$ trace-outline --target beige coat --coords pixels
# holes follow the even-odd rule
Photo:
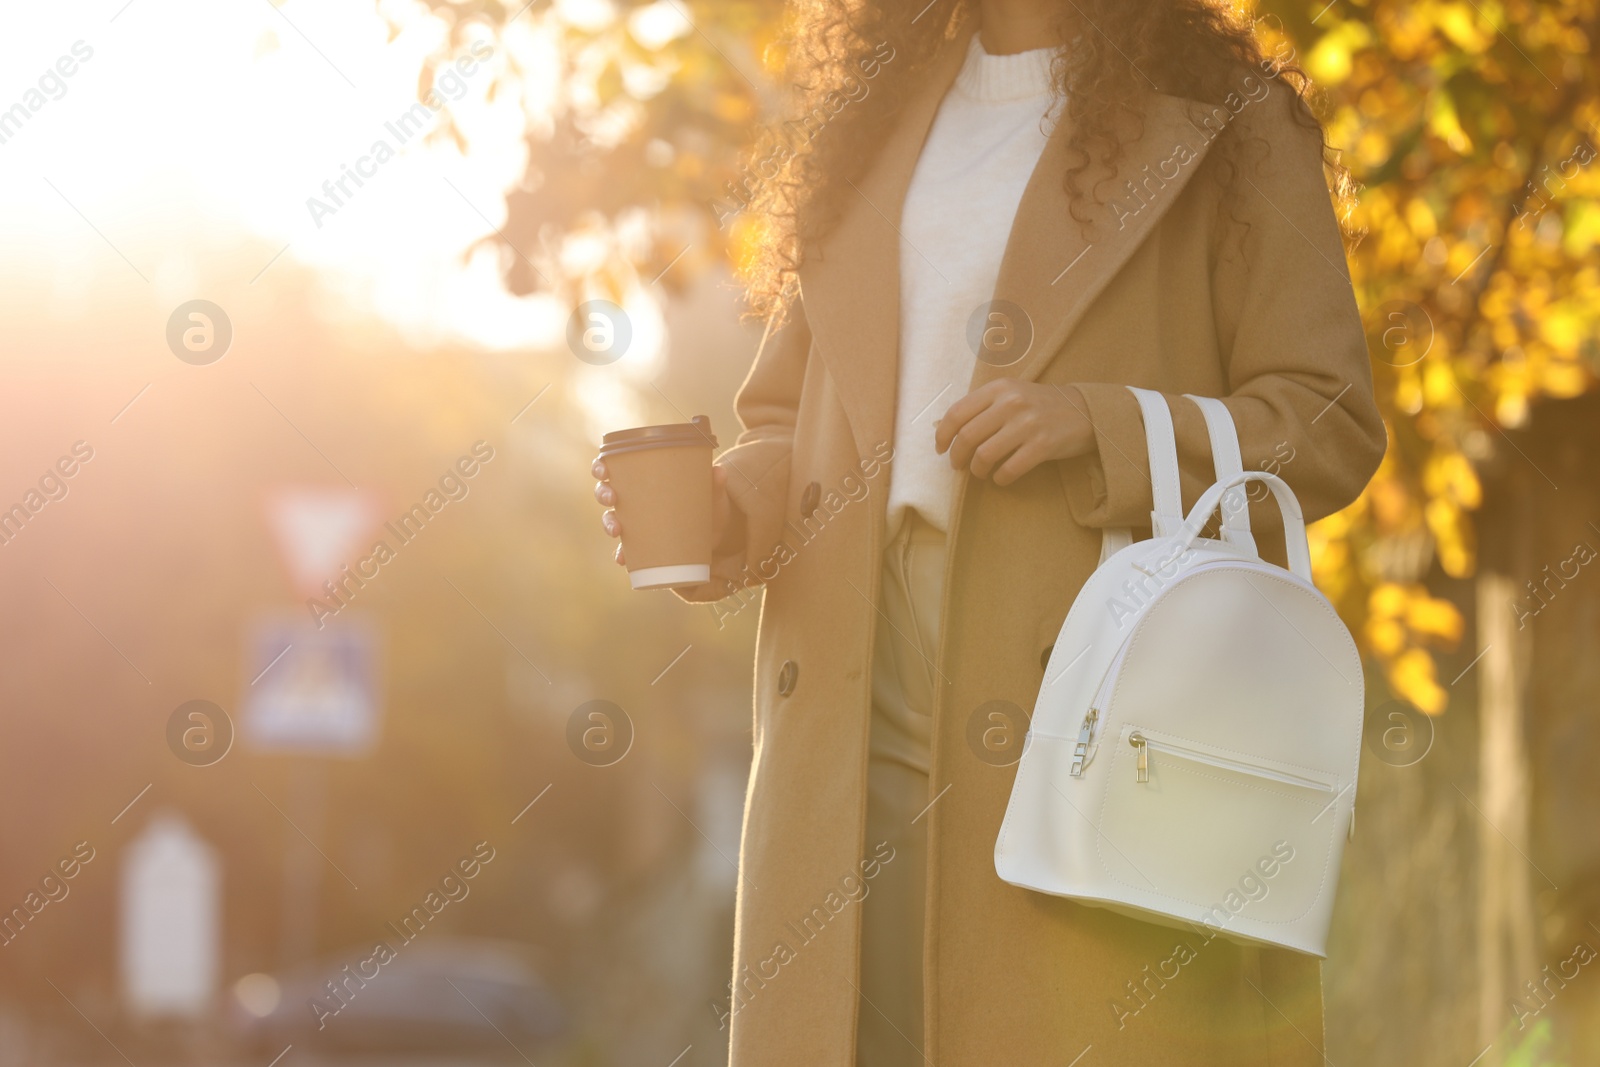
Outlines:
[[[1008,487],[965,477],[952,510],[930,788],[924,1034],[908,1035],[935,1067],[1320,1064],[1323,1041],[1319,962],[1287,951],[1244,949],[1004,884],[991,860],[1016,768],[981,758],[968,733],[979,707],[999,700],[1031,712],[1047,653],[1077,592],[1097,563],[1102,527],[1148,525],[1151,497],[1141,417],[1126,384],[1163,390],[1175,409],[1186,508],[1213,479],[1203,420],[1182,392],[1223,397],[1239,427],[1245,467],[1280,469],[1311,519],[1343,507],[1360,492],[1385,450],[1361,327],[1314,135],[1293,122],[1286,88],[1241,71],[1239,93],[1219,109],[1159,94],[1148,101],[1142,134],[1126,151],[1089,240],[1070,216],[1061,178],[1066,159],[1058,130],[1026,188],[1008,243],[995,295],[1025,310],[1035,338],[1026,357],[1006,368],[975,362],[973,386],[1000,376],[1080,387],[1095,427],[1099,457],[1046,463]],[[894,225],[925,133],[965,51],[967,29],[951,42],[833,232],[801,270],[802,309],[764,342],[736,405],[745,431],[719,461],[733,468],[729,488],[741,518],[718,553],[713,581],[684,596],[710,602],[765,580],[755,671],[754,758],[742,835],[733,992],[721,1003],[736,1066],[851,1067],[856,1029],[859,904],[883,858],[863,836],[872,649],[896,392],[899,239]],[[1232,208],[1222,201],[1209,148],[1219,134],[1269,146],[1256,167],[1240,170]],[[1276,529],[1269,505],[1254,505],[1253,522]]]

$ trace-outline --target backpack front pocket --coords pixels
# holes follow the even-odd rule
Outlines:
[[[1260,923],[1292,923],[1306,914],[1322,891],[1336,833],[1344,829],[1334,809],[1340,790],[1334,781],[1303,769],[1126,723],[1114,743],[1098,827],[1098,852],[1108,874],[1126,886],[1178,904],[1198,922],[1225,929],[1241,915]]]

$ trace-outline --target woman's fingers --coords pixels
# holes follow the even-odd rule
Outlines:
[[[1010,454],[993,474],[992,479],[997,486],[1008,486],[1039,465],[1045,458],[1038,447],[1031,441],[1023,444]]]
[[[602,485],[597,488],[596,497],[603,505],[609,505],[602,515],[602,525],[608,535],[614,537],[619,537],[621,533],[621,526],[615,510],[615,493],[606,486]]]
[[[989,407],[993,399],[997,382],[991,382],[969,393],[951,405],[935,426],[935,439],[936,451],[941,454],[948,450],[959,433],[969,421]]]
[[[602,459],[597,456],[591,464],[591,472],[597,480],[594,490],[595,499],[606,508],[602,515],[602,525],[606,533],[613,538],[621,538],[621,525],[616,513],[617,494],[607,481],[608,472]],[[625,558],[620,540],[612,556],[618,565],[625,565]]]
[[[984,440],[974,448],[968,468],[975,477],[988,478],[1032,437],[1033,429],[1032,419],[1025,415],[1004,421]]]
[[[594,488],[594,495],[597,501],[608,509],[602,514],[602,525],[609,536],[619,537],[621,528],[614,509],[617,502],[617,494],[606,480],[607,470],[602,460],[597,456],[591,466],[591,471],[598,480]]]
[[[985,384],[951,406],[936,428],[936,448],[941,452],[948,451],[952,467],[983,478],[992,478],[997,485],[1009,485],[1045,461],[1085,455],[1095,451],[1094,429],[1085,412],[1082,395],[1074,386],[1041,385],[1010,379],[999,379]]]
[[[999,379],[985,384],[953,404],[936,427],[936,448],[940,453],[950,449],[953,469],[967,469],[971,463],[973,452],[1005,423],[1023,414],[1029,407],[1027,391],[1029,387],[1014,379]]]
[[[621,532],[621,526],[614,510],[609,509],[602,514],[602,524],[609,535],[615,538],[620,538]],[[620,539],[613,554],[614,561],[619,564],[625,564],[625,557]]]
[[[981,448],[1012,421],[1013,417],[1003,400],[996,400],[968,419],[949,444],[949,455],[952,468],[958,470],[972,470],[973,474],[986,475],[988,470],[979,471],[975,465],[976,456]],[[998,462],[1001,457],[995,457],[994,462]]]

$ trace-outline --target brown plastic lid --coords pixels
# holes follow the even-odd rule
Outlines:
[[[711,432],[709,417],[697,414],[690,422],[639,427],[610,432],[603,436],[600,451],[601,457],[627,452],[657,448],[699,446],[717,448],[717,440]]]

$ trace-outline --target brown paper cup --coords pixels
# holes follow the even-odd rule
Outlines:
[[[709,581],[712,552],[712,453],[716,445],[707,417],[698,415],[689,423],[642,427],[606,433],[599,453],[617,498],[616,511],[623,530],[621,538],[632,588],[641,589],[694,585]]]

